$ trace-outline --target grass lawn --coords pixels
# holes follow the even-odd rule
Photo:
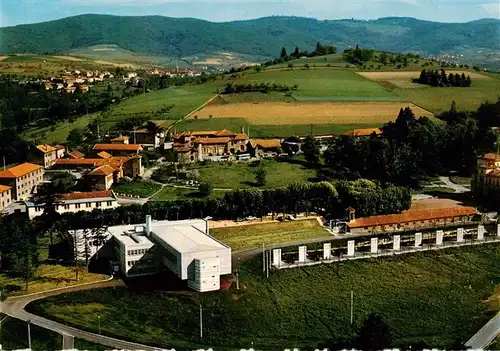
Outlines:
[[[0,342],[3,350],[11,350],[28,349],[28,338],[27,323],[17,319],[8,317],[1,323]],[[60,350],[62,346],[62,336],[59,334],[32,324],[30,326],[32,351]],[[0,314],[0,318],[2,319],[6,317],[4,314]]]
[[[193,346],[200,343],[198,328],[199,302],[203,305],[204,330],[202,342],[207,346],[243,347],[248,349],[253,341],[256,349],[271,350],[295,347],[311,349],[330,341],[350,340],[356,329],[370,313],[378,313],[389,326],[396,347],[407,349],[410,344],[423,342],[430,348],[450,348],[458,341],[466,341],[496,312],[484,302],[500,281],[500,246],[496,244],[485,245],[403,255],[387,258],[351,261],[340,264],[327,264],[272,272],[267,280],[262,274],[262,262],[259,256],[240,265],[240,291],[235,290],[187,295],[164,292],[134,292],[125,288],[90,290],[51,297],[29,304],[28,310],[96,333],[96,313],[101,314],[101,326],[104,334],[167,348]],[[351,290],[354,291],[354,326],[349,323]]]
[[[296,242],[311,239],[332,236],[318,222],[315,218],[307,220],[301,220],[285,222],[257,224],[211,229],[210,234],[219,240],[230,246],[233,252],[262,247],[262,244],[272,244]]]
[[[450,177],[450,179],[453,183],[463,185],[471,185],[471,177],[463,177],[454,176]]]
[[[160,190],[161,186],[157,184],[152,182],[142,181],[133,181],[128,183],[126,182],[122,182],[112,187],[112,189],[115,193],[119,194],[123,194],[144,197],[148,197],[152,195],[159,190]]]
[[[255,187],[255,172],[258,167],[254,167],[249,163],[236,163],[215,162],[204,165],[198,164],[192,167],[198,169],[200,174],[199,181],[202,182],[210,183],[216,188],[237,189]],[[259,167],[263,167],[266,173],[266,187],[273,188],[283,186],[295,182],[302,182],[315,177],[317,173],[313,170],[307,169],[299,165],[285,162],[280,162],[273,160],[262,160]]]
[[[12,295],[21,295],[29,293],[33,293],[58,288],[97,281],[102,280],[107,278],[107,276],[99,274],[88,273],[84,267],[80,267],[78,275],[79,279],[77,282],[75,279],[75,268],[70,266],[50,265],[42,264],[38,269],[36,273],[36,277],[29,281],[28,290],[25,290],[25,284],[22,278],[12,277],[8,276],[5,274],[0,274],[0,285],[6,287],[7,290],[12,292]]]
[[[345,98],[352,97],[358,98],[363,97],[393,97],[394,95],[377,83],[362,77],[357,74],[352,70],[306,70],[299,69],[293,70],[262,72],[244,75],[241,79],[237,80],[236,83],[253,83],[266,82],[290,85],[298,84],[298,90],[293,92],[293,96],[317,97],[341,97]]]

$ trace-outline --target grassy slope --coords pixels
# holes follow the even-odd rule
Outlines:
[[[272,244],[296,242],[311,239],[331,236],[318,222],[316,219],[310,219],[308,220],[302,220],[286,222],[258,224],[220,228],[215,228],[210,230],[210,234],[219,240],[229,245],[233,252],[262,247],[262,244]]]
[[[0,337],[0,343],[3,350],[11,350],[28,349],[28,342],[27,323],[17,319],[9,317],[2,322]],[[30,329],[31,334],[32,350],[34,351],[57,350],[61,349],[62,345],[62,338],[60,334],[48,330],[31,324]],[[0,316],[2,319],[6,316],[2,314]]]
[[[330,339],[337,340],[350,337],[370,312],[380,314],[388,324],[393,335],[395,347],[403,347],[412,342],[425,341],[430,347],[449,348],[456,340],[465,341],[493,315],[482,302],[500,281],[500,247],[494,244],[407,255],[389,258],[323,265],[273,272],[268,279],[262,278],[262,263],[259,257],[240,266],[240,291],[207,293],[199,296],[204,307],[204,343],[213,346],[219,345],[248,347],[253,341],[255,347],[268,350],[289,347],[311,347]],[[174,347],[198,342],[198,297],[161,293],[137,293],[123,289],[105,289],[63,295],[38,301],[28,307],[32,311],[96,332],[95,314],[99,312],[102,317],[103,333],[166,347]],[[350,302],[350,290],[354,290],[354,327],[349,324]]]
[[[143,197],[148,197],[160,190],[161,186],[155,183],[151,182],[134,181],[129,183],[121,183],[114,186],[112,190],[116,193],[120,194],[124,194]]]
[[[212,183],[214,187],[221,188],[227,188],[236,189],[254,187],[256,168],[247,163],[214,163],[216,162],[205,165],[195,165],[194,167],[198,168],[200,176],[198,181]],[[266,187],[272,188],[286,185],[295,182],[302,181],[306,181],[310,178],[315,177],[315,171],[306,169],[298,165],[284,162],[279,162],[272,160],[262,160],[261,164],[266,172]]]

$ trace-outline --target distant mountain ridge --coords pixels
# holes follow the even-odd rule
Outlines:
[[[339,49],[358,44],[364,47],[390,51],[410,51],[428,55],[453,52],[500,52],[500,19],[485,19],[464,23],[443,23],[424,21],[407,17],[389,17],[376,20],[319,20],[311,18],[276,16],[249,20],[218,23],[192,18],[174,18],[158,16],[120,16],[87,14],[48,22],[0,28],[0,54],[25,53],[68,52],[75,49],[104,44],[114,44],[131,51],[165,56],[188,56],[202,53],[227,52],[273,57],[277,56],[283,45],[290,51],[296,46],[305,50],[313,49],[317,41],[327,44],[336,45]]]

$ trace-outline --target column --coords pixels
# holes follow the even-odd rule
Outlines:
[[[326,260],[330,260],[332,258],[331,251],[331,243],[324,243],[323,248],[323,259]]]
[[[298,261],[304,263],[302,262],[306,262],[306,258],[307,246],[300,246],[299,249],[299,257]]]
[[[497,227],[497,236],[500,237],[500,224],[498,224]]]
[[[463,242],[464,240],[464,228],[458,228],[457,231],[457,240],[455,241],[459,242]]]
[[[355,242],[354,240],[350,240],[349,239],[348,244],[347,256],[354,256],[355,252]]]
[[[378,238],[376,237],[372,238],[371,237],[371,242],[370,251],[372,254],[376,254],[378,251]]]
[[[414,246],[416,247],[420,247],[422,244],[422,234],[421,232],[417,232],[416,234],[415,232],[415,242]]]
[[[443,234],[444,234],[443,230],[440,230],[436,231],[436,245],[442,245],[443,243]]]
[[[399,251],[400,249],[400,235],[394,235],[393,240],[393,250],[395,251]]]
[[[273,266],[279,267],[281,263],[281,249],[274,249],[273,252]]]
[[[478,225],[477,232],[477,240],[484,240],[484,237],[485,229],[483,225]]]

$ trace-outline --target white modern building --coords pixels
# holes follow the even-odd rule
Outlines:
[[[107,209],[119,207],[116,197],[112,190],[106,191],[84,192],[67,193],[61,196],[57,201],[55,208],[56,211],[61,214],[69,212],[90,211],[97,209]],[[36,203],[29,201],[25,202],[26,210],[30,219],[34,218],[43,214],[45,208],[44,204]]]
[[[189,287],[197,291],[211,291],[220,289],[220,275],[231,274],[231,248],[210,236],[209,231],[208,221],[202,219],[174,221],[152,221],[151,216],[147,216],[145,224],[128,225],[109,227],[108,231],[116,241],[115,251],[120,262],[120,267],[123,274],[128,277],[132,277],[157,273],[162,266],[166,267],[182,280],[187,280]]]

